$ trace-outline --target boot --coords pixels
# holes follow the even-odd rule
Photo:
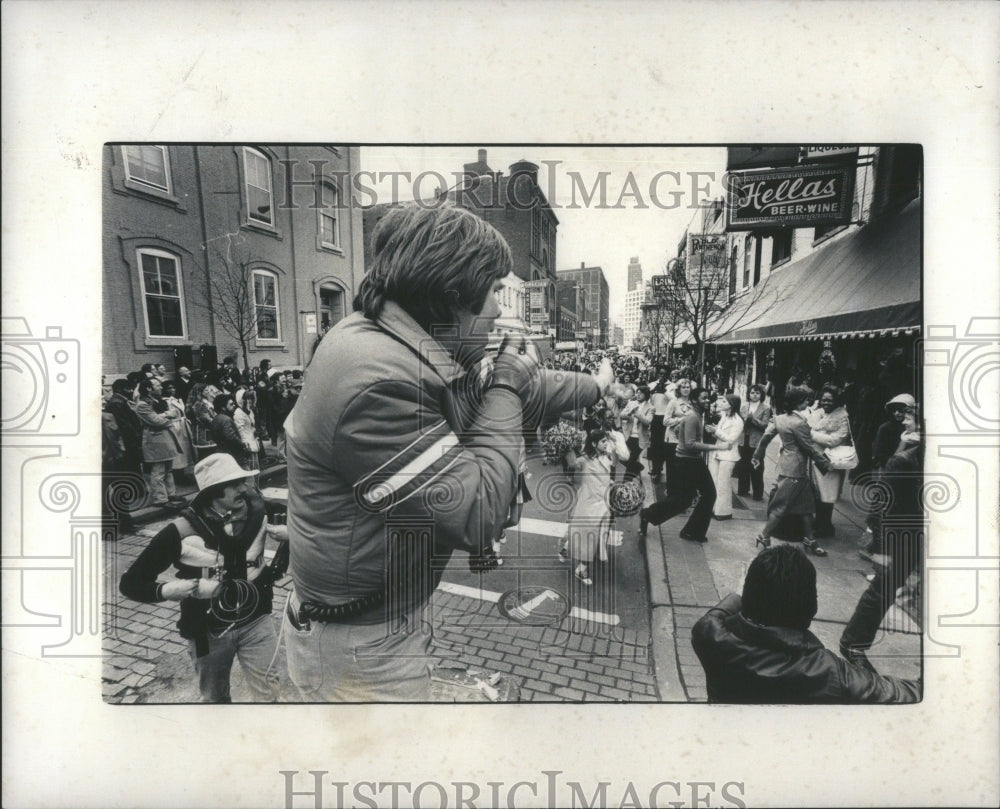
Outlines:
[[[833,503],[828,503],[818,502],[816,505],[816,514],[814,526],[814,538],[831,538],[835,536],[835,530],[832,524]]]

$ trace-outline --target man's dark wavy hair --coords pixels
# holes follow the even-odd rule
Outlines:
[[[500,233],[483,219],[468,211],[445,202],[434,207],[412,204],[391,208],[377,224],[372,235],[373,258],[354,301],[354,309],[373,319],[378,317],[386,300],[392,300],[404,309],[429,333],[434,325],[448,326],[454,323],[454,308],[460,306],[478,314],[497,280],[512,272],[513,262],[509,247]]]
[[[752,561],[745,578],[742,597],[742,612],[744,617],[758,624],[806,630],[818,610],[816,576],[816,569],[800,548],[792,545],[783,545],[764,550]]]

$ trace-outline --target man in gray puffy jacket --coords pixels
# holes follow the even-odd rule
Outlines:
[[[430,699],[428,675],[430,632],[422,613],[454,550],[467,552],[474,571],[493,568],[492,539],[498,535],[516,491],[522,429],[534,429],[549,414],[592,405],[611,382],[610,365],[597,377],[560,371],[543,372],[532,347],[523,340],[503,346],[490,372],[483,369],[484,350],[500,310],[496,294],[513,265],[509,248],[496,229],[474,214],[446,204],[436,207],[413,205],[390,209],[372,233],[373,259],[354,302],[355,311],[326,334],[313,357],[300,398],[286,423],[289,486],[288,525],[294,590],[287,611],[286,641],[290,676],[306,699],[317,701],[421,701]]]

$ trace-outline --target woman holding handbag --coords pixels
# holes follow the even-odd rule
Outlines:
[[[739,414],[741,404],[739,396],[728,394],[719,396],[715,403],[720,417],[718,424],[704,428],[715,438],[716,451],[707,453],[707,464],[715,484],[717,495],[712,516],[717,520],[727,520],[732,519],[731,479],[733,470],[739,457],[739,447],[745,425]]]
[[[824,453],[830,461],[831,469],[824,474],[813,465],[811,476],[817,491],[816,513],[814,523],[814,536],[818,538],[832,538],[835,534],[832,519],[833,508],[843,489],[847,469],[851,468],[851,456],[853,449],[848,414],[842,403],[839,388],[828,383],[821,388],[817,409],[811,412],[809,420],[812,440]],[[858,465],[855,451],[853,465]]]

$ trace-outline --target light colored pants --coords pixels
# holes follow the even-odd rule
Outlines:
[[[230,703],[230,676],[234,659],[239,659],[241,669],[255,702],[274,702],[278,695],[278,674],[271,671],[277,645],[277,635],[271,615],[264,615],[249,624],[218,634],[208,633],[209,652],[200,658],[196,654],[194,640],[189,640],[189,648],[199,680],[199,686],[203,703]]]
[[[172,474],[172,460],[156,462],[149,462],[146,480],[151,504],[163,504],[171,497],[175,496],[176,492]]]
[[[728,460],[718,460],[716,452],[708,452],[708,465],[717,493],[712,516],[719,517],[732,516],[732,496],[730,479],[736,462]]]
[[[289,609],[298,609],[298,600],[294,594],[283,614],[285,643],[290,678],[307,702],[425,702],[431,700],[429,670],[433,662],[429,650],[432,637],[429,624],[423,618],[422,609],[403,615],[399,627],[394,629],[384,622],[371,625],[312,622],[298,630],[290,619]]]

